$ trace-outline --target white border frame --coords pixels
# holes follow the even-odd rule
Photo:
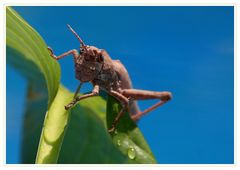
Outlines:
[[[237,136],[237,122],[240,122],[237,116],[237,97],[239,96],[239,92],[236,87],[240,79],[237,78],[238,73],[237,66],[240,66],[240,60],[237,60],[237,46],[239,39],[239,34],[237,34],[237,28],[240,28],[239,25],[240,22],[237,22],[239,11],[237,7],[240,3],[240,2],[231,0],[228,1],[224,0],[215,1],[217,0],[198,0],[193,3],[193,0],[187,0],[181,1],[181,3],[177,0],[138,0],[138,4],[133,0],[115,0],[114,2],[111,0],[101,0],[101,4],[98,0],[78,0],[79,3],[76,3],[76,0],[59,0],[55,3],[54,1],[50,3],[49,0],[31,0],[29,3],[28,0],[21,0],[21,2],[18,0],[1,0],[0,16],[3,20],[2,26],[0,30],[0,37],[3,37],[2,41],[0,41],[1,50],[3,55],[0,65],[2,77],[0,84],[1,92],[4,95],[0,99],[2,105],[2,109],[3,113],[1,118],[0,116],[0,121],[3,126],[3,130],[0,130],[0,143],[2,154],[0,152],[0,159],[3,168],[29,168],[38,167],[43,169],[48,168],[56,168],[65,169],[66,167],[71,168],[89,167],[90,168],[96,169],[100,167],[103,169],[112,169],[113,167],[117,169],[128,168],[136,168],[140,169],[144,168],[170,168],[187,169],[192,168],[196,169],[204,167],[205,168],[216,168],[221,169],[236,168],[239,166],[236,162],[240,162],[238,156],[237,158],[237,153],[239,153],[239,148],[237,147],[237,143],[239,140],[239,136]],[[115,164],[72,164],[40,165],[35,165],[33,164],[27,165],[15,164],[17,165],[10,164],[6,164],[6,56],[6,6],[234,6],[234,164],[152,164],[137,165]]]

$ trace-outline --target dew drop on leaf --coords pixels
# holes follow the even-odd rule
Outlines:
[[[117,143],[118,144],[116,145],[121,146],[121,142],[118,138]]]
[[[117,129],[115,129],[114,132],[115,135],[119,134],[118,133]]]
[[[135,149],[133,148],[129,148],[128,151],[128,157],[131,159],[135,159],[136,155]]]

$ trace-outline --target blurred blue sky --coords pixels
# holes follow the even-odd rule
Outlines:
[[[205,6],[201,7],[166,7],[13,7],[17,12],[39,32],[49,46],[53,48],[56,54],[60,54],[68,50],[79,47],[78,41],[67,28],[66,23],[71,25],[87,44],[106,49],[113,59],[120,59],[127,68],[135,88],[159,91],[171,91],[174,97],[172,101],[150,113],[139,122],[139,126],[159,163],[168,164],[228,164],[234,162],[234,110],[233,106],[234,94],[234,8],[230,6],[209,7]],[[23,114],[26,83],[22,77],[7,65],[7,163],[19,163],[19,159],[21,132],[21,122]],[[73,91],[77,88],[78,82],[74,77],[74,70],[72,57],[68,57],[59,61],[62,69],[62,83]],[[146,108],[154,102],[147,101],[138,103],[142,109]],[[90,90],[91,86],[84,86],[82,92]]]

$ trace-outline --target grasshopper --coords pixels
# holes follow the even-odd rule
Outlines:
[[[139,120],[142,116],[146,114],[167,102],[172,98],[172,94],[166,91],[162,92],[158,92],[150,91],[145,90],[133,89],[129,75],[124,65],[118,60],[112,60],[108,53],[104,49],[100,49],[93,46],[86,45],[77,33],[72,29],[70,25],[67,25],[71,32],[76,36],[80,43],[80,53],[75,48],[58,56],[54,55],[53,51],[49,46],[48,49],[50,52],[50,56],[56,60],[61,59],[69,55],[73,55],[75,66],[75,78],[80,81],[80,83],[76,91],[73,99],[70,103],[65,106],[66,111],[67,110],[73,107],[78,101],[91,97],[99,95],[99,90],[103,90],[118,100],[121,104],[122,108],[114,120],[110,129],[108,130],[110,133],[114,131],[116,126],[120,119],[127,110],[130,114],[131,118],[135,121]],[[136,103],[136,100],[145,100],[147,99],[159,99],[160,101],[143,111],[140,111]],[[80,89],[83,83],[87,83],[85,82],[90,82],[93,86],[93,90],[89,93],[79,96],[78,95]]]

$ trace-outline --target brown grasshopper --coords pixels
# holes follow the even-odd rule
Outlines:
[[[48,49],[50,52],[50,56],[57,60],[61,59],[69,55],[73,55],[74,59],[75,67],[75,76],[80,82],[73,99],[65,108],[67,110],[74,106],[77,102],[83,99],[99,95],[99,89],[106,91],[110,95],[117,99],[121,104],[122,108],[113,122],[111,127],[108,131],[113,133],[116,125],[124,113],[125,111],[129,111],[131,117],[135,122],[139,119],[144,115],[162,105],[168,101],[172,98],[171,92],[158,92],[148,91],[144,90],[132,89],[131,81],[127,71],[123,64],[118,60],[112,60],[108,54],[104,49],[99,49],[93,46],[89,46],[85,44],[77,33],[68,25],[67,25],[71,32],[76,36],[80,43],[80,55],[76,49],[74,49],[57,56],[54,55],[53,51],[49,46]],[[160,99],[160,101],[155,104],[147,109],[141,112],[140,111],[136,103],[136,100],[145,100],[147,99]],[[91,82],[94,88],[91,93],[86,94],[79,96],[77,96],[79,92],[81,85],[86,82]]]

